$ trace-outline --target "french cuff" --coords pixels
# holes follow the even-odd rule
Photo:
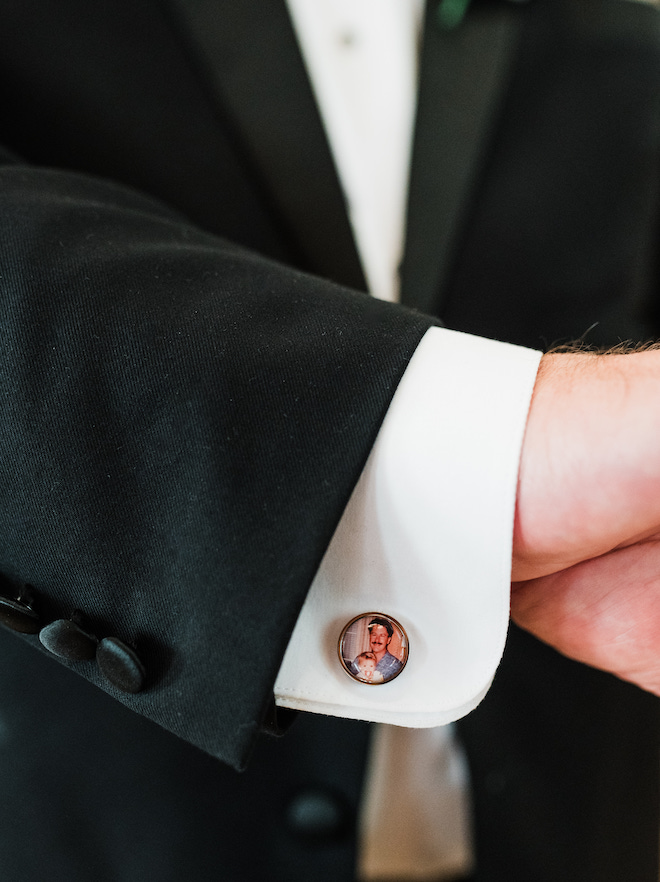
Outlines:
[[[508,625],[512,537],[519,458],[532,391],[541,354],[531,350],[435,327],[425,334],[397,390],[366,465],[315,578],[292,635],[274,688],[277,706],[337,716],[412,727],[431,727],[454,721],[472,710],[486,694],[502,655]],[[396,678],[376,686],[358,681],[348,674],[338,655],[338,639],[347,622],[365,613],[380,613],[398,620],[408,636],[408,663]]]

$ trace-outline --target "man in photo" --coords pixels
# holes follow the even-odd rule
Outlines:
[[[385,617],[374,617],[368,625],[369,635],[369,649],[376,659],[375,671],[382,676],[383,681],[388,681],[398,674],[403,666],[402,662],[388,650],[393,636],[393,626]],[[358,659],[353,661],[354,672],[359,674]]]

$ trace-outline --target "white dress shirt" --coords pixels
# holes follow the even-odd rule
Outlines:
[[[487,690],[502,653],[508,620],[512,529],[519,452],[539,355],[534,352],[434,328],[424,337],[398,389],[369,460],[319,570],[293,634],[275,688],[277,704],[298,709],[393,724],[379,727],[372,745],[361,816],[359,878],[435,879],[469,870],[471,858],[466,769],[449,727],[413,729],[399,727],[437,727],[458,718],[475,706]],[[370,292],[383,299],[398,300],[398,269],[403,249],[408,178],[417,86],[417,63],[424,0],[287,0],[349,208],[349,215]],[[410,640],[409,664],[397,679],[374,690],[350,679],[338,663],[337,642],[342,626],[360,612],[389,613],[404,625]]]
[[[485,694],[501,657],[508,623],[512,533],[518,464],[528,408],[540,356],[538,352],[434,327],[424,336],[398,388],[366,466],[313,583],[291,639],[275,686],[277,704],[315,712],[413,727],[429,727],[451,722],[471,710]],[[289,0],[289,5],[347,199],[357,244],[367,274],[381,296],[397,296],[396,273],[403,241],[405,199],[416,90],[416,62],[421,10],[420,0]],[[349,677],[338,662],[337,642],[341,628],[356,615],[373,610],[389,614],[403,624],[411,645],[405,672],[380,688],[367,688]]]

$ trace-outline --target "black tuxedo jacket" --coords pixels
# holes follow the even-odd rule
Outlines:
[[[138,880],[351,879],[355,822],[369,727],[338,720],[300,719],[280,741],[258,735],[272,723],[271,688],[300,605],[415,345],[439,313],[450,327],[539,347],[581,336],[596,344],[651,337],[657,329],[656,225],[658,148],[659,18],[654,8],[621,0],[476,0],[460,29],[443,33],[428,7],[402,285],[406,307],[377,303],[367,297],[341,194],[283,2],[279,0],[59,0],[4,0],[0,33],[1,253],[0,569],[7,598],[25,582],[35,587],[34,606],[43,625],[82,610],[93,633],[134,645],[147,673],[144,690],[130,695],[107,683],[93,661],[57,663],[33,635],[3,633],[0,684],[0,867],[3,880]],[[515,631],[495,684],[483,705],[460,725],[474,781],[477,878],[489,882],[655,880],[657,829],[657,701],[630,686],[570,662]]]

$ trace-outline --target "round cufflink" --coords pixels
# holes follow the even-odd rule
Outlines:
[[[359,614],[345,625],[340,635],[338,643],[338,651],[340,662],[346,673],[358,682],[370,685],[380,685],[396,678],[404,668],[408,659],[409,645],[407,634],[399,622],[390,616],[377,612]]]

